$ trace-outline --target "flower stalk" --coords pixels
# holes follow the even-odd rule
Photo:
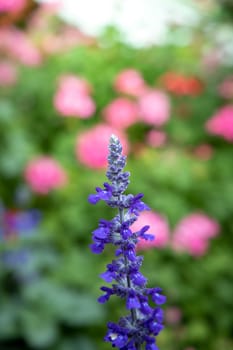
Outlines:
[[[118,323],[109,322],[107,333],[104,339],[112,344],[113,347],[123,350],[142,350],[142,346],[147,350],[158,350],[156,343],[156,337],[163,328],[163,311],[158,305],[162,304],[166,301],[166,297],[161,294],[161,288],[146,288],[147,280],[141,273],[140,267],[144,258],[136,255],[136,245],[140,239],[153,240],[154,236],[147,233],[149,226],[144,226],[138,232],[133,232],[130,227],[135,222],[142,211],[151,209],[141,200],[144,195],[140,193],[136,195],[128,194],[124,194],[129,184],[129,172],[125,172],[126,158],[122,153],[122,147],[120,141],[116,136],[112,135],[110,139],[108,162],[108,168],[106,174],[109,181],[104,183],[104,188],[96,187],[96,194],[90,195],[88,199],[91,204],[95,204],[101,200],[105,201],[108,206],[118,209],[117,214],[112,220],[108,221],[104,219],[100,219],[98,228],[92,232],[93,236],[93,243],[91,247],[92,252],[98,254],[102,252],[107,244],[112,244],[116,247],[115,258],[107,267],[106,271],[100,275],[103,280],[108,283],[112,283],[111,287],[102,286],[101,290],[105,293],[97,299],[101,303],[105,303],[113,294],[125,300],[127,310],[129,310],[129,314],[120,318]],[[150,306],[151,302],[155,304],[155,307]]]

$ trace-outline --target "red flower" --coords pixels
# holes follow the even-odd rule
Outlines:
[[[199,79],[194,76],[187,76],[180,73],[172,72],[167,72],[161,77],[161,81],[163,85],[168,91],[177,95],[194,95],[192,96],[199,95],[203,90],[203,84]]]

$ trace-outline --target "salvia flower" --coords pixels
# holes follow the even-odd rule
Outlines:
[[[101,303],[106,303],[114,294],[124,300],[128,314],[120,319],[118,323],[109,322],[107,333],[104,339],[112,344],[113,347],[123,350],[158,350],[156,343],[156,337],[163,328],[163,310],[158,306],[165,302],[166,298],[159,287],[151,288],[146,288],[147,280],[141,273],[140,268],[144,257],[136,256],[136,248],[137,244],[142,237],[145,240],[153,240],[154,236],[147,233],[150,226],[146,225],[134,231],[132,227],[133,223],[137,220],[141,212],[150,209],[142,200],[143,194],[132,195],[124,193],[129,183],[129,172],[125,172],[126,158],[122,153],[122,147],[120,141],[116,136],[112,135],[110,139],[108,161],[108,167],[106,175],[110,183],[104,183],[104,189],[96,187],[96,194],[90,195],[88,199],[91,204],[95,204],[101,200],[105,201],[108,206],[117,209],[117,215],[111,220],[100,219],[98,228],[92,232],[93,238],[93,243],[91,247],[92,252],[98,254],[102,252],[107,244],[111,244],[115,246],[115,259],[107,266],[106,271],[99,276],[107,283],[113,283],[110,287],[103,286],[101,289],[103,293],[98,300]]]

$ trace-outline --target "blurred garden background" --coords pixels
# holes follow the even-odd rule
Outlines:
[[[160,350],[233,350],[232,328],[233,322],[233,274],[232,263],[233,221],[233,0],[165,1],[115,1],[85,2],[76,1],[75,9],[64,8],[70,1],[37,2],[26,0],[0,0],[0,350],[108,350],[111,346],[103,341],[108,320],[115,321],[126,312],[120,300],[113,300],[106,305],[97,304],[102,282],[99,276],[113,257],[113,251],[107,250],[101,256],[90,253],[91,233],[96,227],[100,218],[112,218],[113,212],[100,203],[94,209],[87,201],[87,196],[105,181],[107,147],[109,136],[113,133],[120,137],[128,158],[127,170],[131,172],[130,193],[144,192],[144,201],[153,209],[141,215],[138,224],[151,226],[150,232],[156,234],[156,241],[148,243],[140,242],[137,251],[144,256],[143,272],[149,280],[149,286],[161,286],[167,297],[165,312],[165,329],[157,339]]]

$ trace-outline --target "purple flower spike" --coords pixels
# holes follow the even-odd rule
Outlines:
[[[144,194],[140,193],[135,195],[124,193],[129,183],[129,173],[123,171],[126,164],[126,157],[122,155],[122,147],[117,137],[113,135],[110,139],[108,162],[108,167],[106,175],[110,183],[104,183],[103,189],[96,187],[96,194],[90,195],[88,199],[91,204],[96,204],[101,200],[105,201],[107,205],[118,210],[117,215],[110,221],[100,219],[98,228],[92,232],[93,243],[91,249],[93,253],[98,254],[104,250],[106,244],[111,244],[115,246],[115,253],[116,259],[107,265],[107,269],[100,276],[105,282],[110,283],[114,282],[111,289],[104,286],[100,289],[105,293],[98,298],[99,303],[106,303],[113,294],[125,300],[126,309],[129,310],[129,314],[121,318],[118,323],[108,322],[108,330],[104,340],[110,342],[114,348],[122,350],[141,350],[142,348],[148,350],[159,350],[156,344],[155,338],[163,328],[163,312],[161,308],[157,306],[162,304],[166,301],[166,297],[161,294],[161,288],[146,288],[147,279],[139,271],[143,258],[136,255],[136,245],[139,238],[149,240],[153,240],[154,236],[146,233],[149,228],[148,224],[135,233],[131,229],[131,225],[135,222],[142,211],[151,209],[141,200]],[[155,308],[150,306],[151,299],[156,304]]]

